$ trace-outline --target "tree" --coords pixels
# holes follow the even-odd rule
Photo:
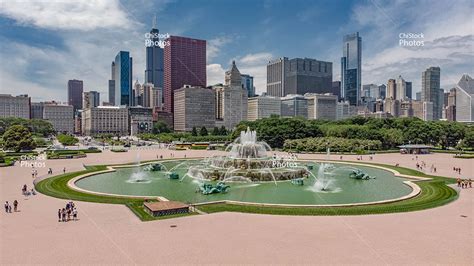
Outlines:
[[[198,133],[196,127],[193,127],[192,130],[191,135],[194,136],[198,136]]]
[[[226,128],[224,128],[226,127],[222,125],[219,130],[219,135],[220,135],[224,136],[228,134],[228,132]]]
[[[208,134],[208,132],[205,126],[203,126],[200,130],[199,135],[202,136],[207,136]]]
[[[5,150],[12,150],[16,152],[23,150],[33,150],[36,146],[31,133],[27,128],[21,125],[13,125],[8,128],[3,135],[4,147]]]
[[[79,140],[75,137],[71,135],[63,134],[59,134],[57,137],[58,140],[62,145],[67,146],[72,146],[77,144]]]
[[[220,133],[220,132],[218,127],[214,127],[212,133],[212,135],[216,136],[221,134]]]
[[[153,134],[166,133],[170,133],[171,131],[167,124],[163,121],[159,121],[153,124],[152,132]]]

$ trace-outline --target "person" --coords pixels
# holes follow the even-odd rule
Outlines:
[[[62,221],[65,222],[66,220],[66,210],[63,208],[61,212],[62,217]]]
[[[461,185],[461,178],[457,178],[457,186],[460,187]]]
[[[468,181],[469,187],[470,188],[472,188],[472,181],[471,177]]]
[[[34,189],[32,187],[31,191],[31,195],[36,195],[36,193]]]
[[[342,154],[340,157],[340,160],[344,159],[343,158]]]
[[[70,219],[71,213],[71,209],[70,207],[67,211],[67,221],[71,220]]]
[[[8,212],[8,208],[9,204],[7,200],[4,205],[5,211],[7,214]]]
[[[66,168],[64,166],[63,171],[63,175],[66,171]]]
[[[12,213],[12,208],[10,204],[8,204],[8,212],[11,213]]]
[[[58,214],[57,212],[58,218],[58,222],[62,222],[61,221],[62,214],[61,209],[58,209]]]
[[[160,159],[163,159],[163,155],[160,155]]]
[[[14,212],[17,212],[18,205],[18,201],[16,200],[14,200],[13,204],[14,208]]]
[[[77,219],[77,210],[75,207],[73,210],[73,220],[76,221]]]

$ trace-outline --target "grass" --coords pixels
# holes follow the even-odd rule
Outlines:
[[[392,213],[405,212],[422,210],[436,207],[444,205],[457,199],[458,195],[456,191],[446,184],[456,183],[454,179],[443,177],[433,176],[411,169],[383,164],[367,163],[374,165],[381,166],[395,170],[402,174],[430,178],[430,180],[416,182],[421,189],[421,193],[413,198],[396,202],[372,205],[345,207],[316,207],[312,208],[298,207],[277,207],[231,204],[220,203],[199,206],[199,210],[207,213],[211,213],[227,211],[236,212],[268,214],[283,215],[358,215]],[[72,190],[67,184],[69,180],[80,175],[105,170],[106,166],[99,165],[95,166],[88,166],[82,171],[55,176],[39,182],[36,186],[37,191],[53,197],[71,200],[113,204],[121,204],[125,205],[138,217],[143,221],[173,218],[190,215],[195,215],[195,213],[174,215],[161,217],[154,217],[147,213],[143,208],[143,199],[139,199],[126,197],[119,197],[96,195]],[[166,162],[168,169],[178,162],[173,161]]]
[[[57,198],[76,201],[81,201],[111,204],[120,204],[125,205],[138,217],[143,221],[148,221],[191,215],[195,213],[175,215],[160,217],[155,217],[144,211],[143,206],[144,199],[124,197],[119,197],[96,195],[82,192],[71,189],[67,184],[71,179],[84,174],[106,170],[106,166],[98,165],[96,166],[86,166],[86,170],[56,176],[40,181],[35,187],[37,191],[43,194]]]
[[[463,154],[459,155],[455,155],[454,158],[469,159],[474,159],[474,154]]]

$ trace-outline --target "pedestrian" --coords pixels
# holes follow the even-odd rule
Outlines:
[[[461,185],[461,178],[457,178],[457,186],[460,187]]]
[[[76,221],[77,219],[77,210],[75,207],[73,210],[73,220]]]
[[[66,168],[64,166],[63,171],[63,175],[66,171]]]
[[[472,188],[472,181],[471,177],[468,181],[469,185],[469,188]]]
[[[62,221],[65,222],[66,222],[66,210],[63,208],[61,212],[62,217]]]
[[[4,205],[5,211],[7,214],[8,212],[8,208],[9,204],[7,200]]]
[[[17,200],[14,200],[13,204],[14,208],[14,212],[17,212],[18,202]]]
[[[12,213],[12,208],[10,204],[8,204],[8,212],[11,213]]]
[[[61,209],[58,209],[58,214],[57,212],[58,218],[58,222],[62,222],[61,221],[62,214]]]
[[[71,220],[70,219],[71,213],[71,209],[68,209],[67,212],[67,221]]]

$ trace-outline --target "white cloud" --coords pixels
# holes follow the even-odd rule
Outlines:
[[[214,85],[220,83],[224,83],[225,70],[224,70],[220,64],[208,64],[207,67],[207,84],[210,85]]]
[[[234,39],[229,36],[221,36],[207,41],[206,54],[207,52],[207,62],[212,62],[213,59],[217,56],[218,56],[223,46],[229,43]]]
[[[0,10],[0,14],[16,21],[22,25],[32,25],[41,28],[65,30],[76,30],[87,31],[96,29],[113,27],[125,29],[130,28],[134,22],[130,19],[128,14],[122,9],[118,0],[79,0],[71,1],[49,0],[35,0],[31,1],[2,1],[2,7]]]
[[[354,29],[361,29],[363,51],[362,80],[363,84],[370,83],[386,83],[389,78],[394,78],[401,74],[408,81],[413,81],[414,92],[421,90],[421,72],[431,66],[439,66],[441,70],[441,86],[447,89],[456,82],[463,73],[472,71],[474,67],[472,51],[474,47],[474,22],[472,1],[466,0],[458,1],[454,4],[448,1],[386,1],[374,0],[355,5],[349,24],[342,28],[343,34],[354,31]],[[424,46],[416,48],[399,46],[399,33],[410,33],[423,33]]]

